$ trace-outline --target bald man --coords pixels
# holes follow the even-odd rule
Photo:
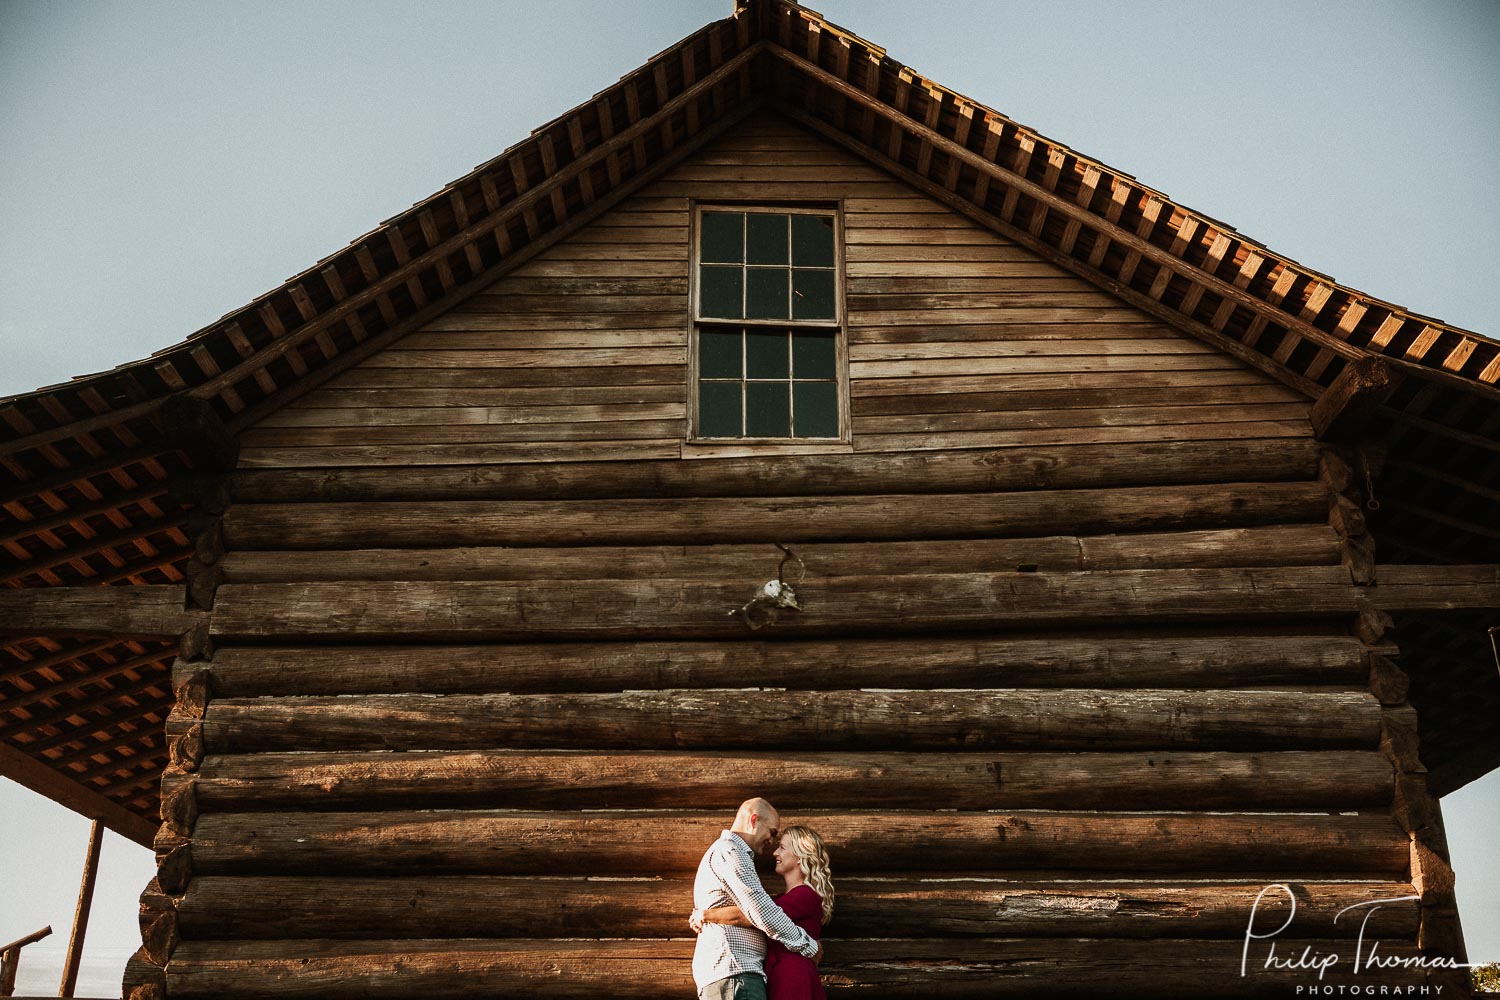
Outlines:
[[[768,937],[815,961],[821,957],[821,945],[795,923],[766,893],[755,870],[754,855],[774,849],[779,839],[779,814],[764,798],[751,798],[740,806],[732,827],[710,846],[701,860],[694,883],[694,913],[689,922],[698,933],[692,968],[701,1000],[766,1000],[764,961]],[[701,913],[708,908],[736,904],[758,930],[719,923],[702,924]]]

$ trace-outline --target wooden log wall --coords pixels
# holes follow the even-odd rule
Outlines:
[[[686,913],[697,859],[746,795],[762,794],[828,838],[840,893],[823,971],[831,993],[901,996],[1287,996],[1315,972],[1239,965],[1250,908],[1265,887],[1261,929],[1289,923],[1278,954],[1342,955],[1322,983],[1346,982],[1360,924],[1339,911],[1387,899],[1366,930],[1391,957],[1446,947],[1453,916],[1388,618],[1365,595],[1372,582],[1338,463],[1311,438],[1307,401],[1142,317],[783,124],[762,119],[454,312],[249,431],[229,506],[206,534],[198,601],[213,617],[177,663],[157,879],[142,898],[144,947],[127,972],[127,996],[146,997],[692,997]],[[854,445],[766,455],[683,446],[687,204],[690,197],[842,199],[848,233]],[[778,571],[780,542],[794,547],[803,612],[774,611],[757,630],[732,612]],[[1382,982],[1422,984],[1425,972],[1385,970]]]

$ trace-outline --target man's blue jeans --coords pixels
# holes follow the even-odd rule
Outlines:
[[[700,1000],[767,1000],[766,981],[762,975],[754,973],[744,973],[725,978],[712,983],[702,989],[699,994]]]

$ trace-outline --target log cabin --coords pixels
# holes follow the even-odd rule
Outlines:
[[[123,997],[691,997],[690,882],[698,856],[747,794],[762,794],[828,838],[840,891],[823,970],[830,994],[904,997],[1281,996],[1319,981],[1468,991],[1456,905],[1437,797],[1500,765],[1500,686],[1488,633],[1500,604],[1500,344],[1348,288],[899,63],[882,49],[789,0],[749,0],[491,161],[248,305],[147,360],[0,402],[6,535],[0,757],[4,773],[156,850],[160,869],[141,897],[142,947],[125,971]],[[1350,971],[1361,922],[1350,906],[1398,967]],[[1292,957],[1343,956],[1322,978]],[[770,580],[794,588],[797,607],[764,595]]]

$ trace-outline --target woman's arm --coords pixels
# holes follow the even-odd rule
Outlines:
[[[707,909],[703,913],[704,922],[716,923],[750,928],[755,926],[737,905],[729,905]]]

